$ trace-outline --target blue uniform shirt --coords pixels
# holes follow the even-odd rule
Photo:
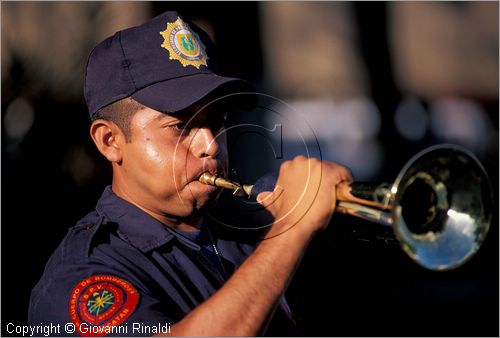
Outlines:
[[[253,250],[254,245],[221,238],[203,226],[199,232],[190,233],[177,231],[165,226],[135,206],[116,196],[108,186],[97,204],[96,210],[87,215],[71,228],[48,262],[42,277],[32,292],[29,311],[29,322],[34,325],[45,324],[60,325],[60,335],[69,335],[73,326],[75,330],[74,334],[87,335],[147,336],[167,330],[169,326],[177,322],[221,287],[226,280]],[[277,316],[281,326],[284,318],[282,310],[277,310]],[[69,332],[64,325],[69,325]],[[281,332],[288,334],[287,330]]]

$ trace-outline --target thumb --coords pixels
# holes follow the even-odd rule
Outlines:
[[[256,196],[256,201],[264,207],[268,206],[273,200],[273,192],[265,191],[260,193]]]

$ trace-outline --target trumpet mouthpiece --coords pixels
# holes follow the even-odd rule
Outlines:
[[[201,183],[215,186],[215,181],[217,178],[218,177],[207,172],[204,172],[198,179]]]
[[[199,182],[205,184],[219,187],[231,190],[233,191],[233,195],[240,197],[249,197],[251,190],[252,186],[246,185],[242,185],[236,182],[231,181],[224,178],[213,175],[205,171],[199,178]]]

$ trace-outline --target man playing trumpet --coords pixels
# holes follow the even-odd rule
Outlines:
[[[226,112],[209,103],[223,95],[250,90],[249,85],[242,80],[218,76],[213,71],[213,46],[204,32],[185,22],[174,12],[167,12],[142,25],[118,32],[98,45],[90,55],[85,76],[85,96],[91,119],[90,134],[100,152],[111,164],[113,172],[112,184],[106,188],[95,209],[71,228],[49,261],[42,277],[32,293],[29,319],[31,323],[73,324],[77,335],[140,335],[159,334],[208,336],[277,334],[286,335],[293,331],[276,330],[277,317],[293,328],[292,316],[283,295],[311,239],[328,225],[336,206],[335,185],[352,179],[349,169],[338,164],[301,157],[282,163],[277,182],[279,192],[262,192],[256,198],[275,220],[263,239],[254,246],[221,237],[208,226],[203,216],[206,209],[217,196],[219,188],[200,183],[198,179],[204,172],[221,175],[227,172],[228,160],[224,121]]]

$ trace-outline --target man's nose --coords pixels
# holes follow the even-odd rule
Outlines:
[[[202,127],[197,130],[193,138],[191,145],[191,150],[194,155],[200,158],[211,157],[216,157],[219,153],[220,148],[216,136],[210,128],[206,127]]]

